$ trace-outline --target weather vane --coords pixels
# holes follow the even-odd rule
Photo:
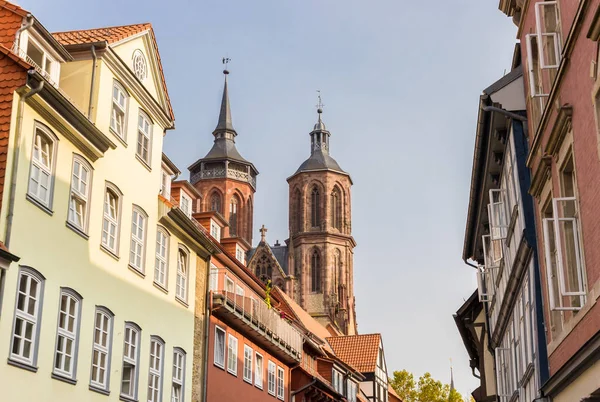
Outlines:
[[[316,105],[318,114],[319,113],[322,113],[323,109],[324,105],[325,106],[322,102],[321,91],[319,90],[317,90],[318,96],[318,104]]]
[[[227,57],[223,57],[222,60],[222,62],[225,66],[225,68],[223,72],[225,74],[229,74],[228,68],[228,64],[231,60],[231,59]]]

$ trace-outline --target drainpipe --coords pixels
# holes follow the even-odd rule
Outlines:
[[[478,266],[471,263],[466,260],[468,259],[463,259],[463,260],[465,264],[474,268],[478,270],[479,268]]]
[[[15,37],[14,47],[13,52],[17,53],[20,48],[20,40],[21,34],[24,30],[25,31],[31,27],[33,23],[34,19],[32,14],[27,14],[26,19],[26,23],[17,30]]]
[[[510,112],[504,109],[492,106],[484,106],[481,110],[492,112],[497,112],[502,114],[510,118],[524,122],[526,122],[527,118],[523,116],[516,113]]]
[[[24,106],[26,99],[38,93],[43,89],[45,81],[41,80],[39,86],[36,88],[32,88],[32,90],[25,94],[20,96],[18,108],[17,123],[15,135],[15,143],[13,154],[13,159],[11,167],[11,181],[9,189],[9,199],[5,237],[4,242],[6,247],[8,248],[10,244],[11,232],[14,213],[14,209],[16,185],[17,180],[18,164],[20,152],[20,141],[22,129]],[[28,80],[36,72],[33,70],[28,70]]]
[[[91,50],[93,62],[92,67],[92,73],[90,90],[89,101],[88,114],[87,118],[91,120],[91,116],[93,104],[93,91],[95,83],[95,73],[96,67],[97,57],[94,44],[91,45]]]
[[[207,288],[206,297],[206,310],[205,317],[204,340],[204,362],[203,383],[202,398],[202,402],[207,402],[208,371],[208,353],[209,347],[208,343],[210,324],[210,319],[212,303],[212,293],[209,286],[210,280],[210,270],[212,255],[208,259],[207,264],[207,268],[206,279],[205,283]]]

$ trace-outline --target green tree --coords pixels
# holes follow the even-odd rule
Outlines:
[[[454,389],[451,390],[449,384],[444,384],[440,381],[434,379],[430,373],[426,373],[415,382],[414,375],[406,370],[392,372],[394,377],[390,379],[390,384],[397,394],[401,397],[404,402],[468,402],[473,399],[464,399],[462,395]]]
[[[413,374],[405,370],[400,371],[394,371],[392,380],[390,378],[390,384],[392,387],[401,398],[405,402],[415,402],[417,396],[416,389],[416,385]]]

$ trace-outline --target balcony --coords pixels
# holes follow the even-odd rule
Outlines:
[[[223,290],[212,291],[212,313],[217,317],[244,334],[258,345],[286,364],[295,364],[301,361],[303,340],[301,334],[285,320],[281,318],[280,313],[273,309],[268,309],[266,304],[262,300],[254,299]]]
[[[238,169],[223,166],[221,167],[217,167],[206,169],[202,169],[197,172],[193,174],[190,180],[193,183],[199,180],[206,179],[224,178],[228,178],[240,181],[249,183],[255,190],[256,186],[256,177],[251,174],[249,167],[246,171],[242,171]]]

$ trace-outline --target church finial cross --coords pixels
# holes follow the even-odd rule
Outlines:
[[[268,230],[263,224],[260,230],[259,230],[261,234],[261,242],[265,242],[266,240],[266,233]]]
[[[229,74],[228,68],[228,64],[231,60],[231,59],[227,57],[223,57],[222,60],[222,62],[225,66],[225,68],[223,72],[225,75]]]
[[[323,110],[324,105],[325,106],[322,102],[321,91],[319,90],[317,90],[318,98],[318,104],[316,105],[318,114],[321,114]]]

